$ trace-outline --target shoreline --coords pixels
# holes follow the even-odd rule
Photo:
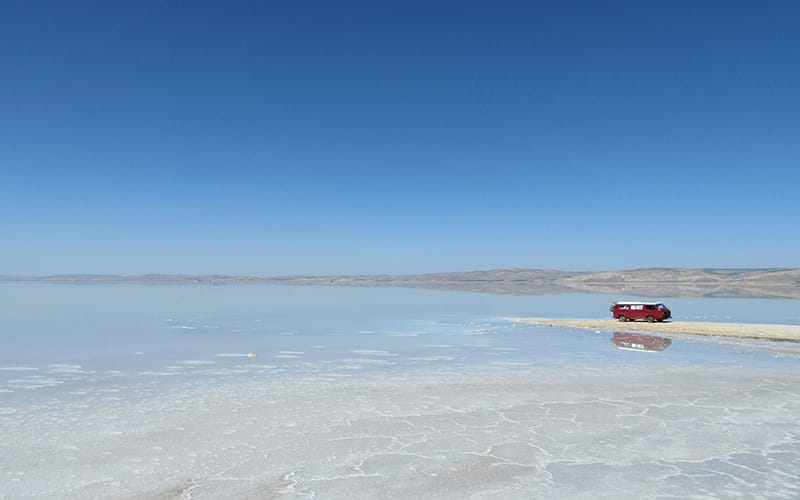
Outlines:
[[[720,337],[728,337],[758,339],[777,341],[800,342],[800,325],[710,322],[673,321],[651,323],[643,322],[622,322],[611,319],[561,319],[522,317],[509,317],[503,319],[519,324],[577,328],[599,330],[634,332],[639,332],[649,334],[685,334]]]

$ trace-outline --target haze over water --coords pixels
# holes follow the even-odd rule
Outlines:
[[[590,332],[515,325],[502,318],[520,316],[547,317],[605,317],[613,296],[585,294],[541,296],[505,296],[403,289],[378,289],[341,287],[241,286],[175,286],[4,284],[0,289],[6,308],[2,313],[4,344],[0,364],[37,366],[62,362],[133,373],[144,368],[159,370],[176,363],[185,363],[180,371],[242,363],[240,357],[254,352],[258,359],[246,359],[253,364],[268,362],[292,373],[329,372],[345,369],[399,369],[451,367],[485,368],[512,360],[528,365],[629,363],[637,358],[620,357],[605,335]],[[677,320],[800,323],[800,309],[795,301],[759,299],[682,299],[666,300]],[[664,357],[666,362],[743,363],[748,358],[729,349],[704,347],[710,343],[688,338],[677,342]]]

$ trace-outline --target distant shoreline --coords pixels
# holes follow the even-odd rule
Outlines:
[[[129,276],[88,274],[76,274],[41,276],[0,276],[0,282],[36,282],[73,284],[103,284],[126,283],[149,285],[228,285],[263,284],[414,288],[514,295],[543,295],[577,293],[596,293],[645,298],[682,297],[775,298],[800,300],[800,268],[729,269],[655,268],[627,270],[574,272],[570,271],[531,269],[499,269],[479,271],[397,275],[280,276],[272,277],[216,275],[185,275],[153,274]]]
[[[800,325],[708,322],[672,321],[651,323],[645,322],[621,322],[609,319],[562,319],[528,318],[518,317],[505,319],[517,324],[529,324],[562,327],[568,327],[598,330],[607,330],[644,333],[649,334],[666,334],[673,333],[712,336],[744,338],[784,341],[800,342]]]

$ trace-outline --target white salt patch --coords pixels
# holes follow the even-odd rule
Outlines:
[[[396,363],[382,359],[362,358],[347,358],[339,360],[340,362],[360,364],[383,365],[395,365]]]
[[[420,335],[417,333],[393,333],[388,335],[388,336],[395,337],[417,337]]]
[[[499,351],[517,351],[520,349],[515,348],[499,347],[493,347],[492,350]]]
[[[216,364],[216,362],[214,361],[202,360],[184,360],[186,361],[182,361],[179,363],[186,365],[205,365]]]
[[[83,371],[80,365],[73,365],[75,366],[65,365],[61,366],[55,365],[49,365],[52,367],[46,372],[56,374],[60,373],[65,374],[90,373],[94,372],[87,372]]]
[[[22,389],[33,389],[56,386],[64,383],[65,381],[37,376],[35,377],[30,377],[22,379],[15,379],[9,380],[7,384],[11,387]]]
[[[249,353],[219,353],[215,356],[222,357],[248,357]]]
[[[493,333],[492,331],[485,329],[481,330],[475,330],[468,332],[468,334],[473,335],[485,335]]]
[[[295,332],[279,332],[279,335],[290,336],[295,335]]]
[[[0,370],[7,371],[36,371],[40,369],[36,367],[20,366],[8,366],[6,367],[0,367]]]
[[[178,326],[175,326],[171,328],[178,329],[196,330],[199,328],[192,326],[187,326],[182,325]]]
[[[384,356],[397,356],[400,354],[392,353],[387,351],[381,350],[354,350],[350,352],[361,355]]]
[[[288,354],[301,355],[305,353],[302,351],[279,351],[280,354]]]
[[[275,358],[292,359],[300,358],[302,356],[291,354],[279,354],[274,356]]]
[[[448,361],[456,359],[451,356],[425,356],[423,357],[411,357],[407,359],[414,361]]]

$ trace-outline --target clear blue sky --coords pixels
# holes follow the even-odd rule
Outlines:
[[[4,1],[0,14],[0,274],[107,273],[218,273],[268,275],[452,271],[506,267],[534,267],[579,270],[660,266],[719,267],[800,266],[800,1],[576,2],[364,1],[160,2]]]

